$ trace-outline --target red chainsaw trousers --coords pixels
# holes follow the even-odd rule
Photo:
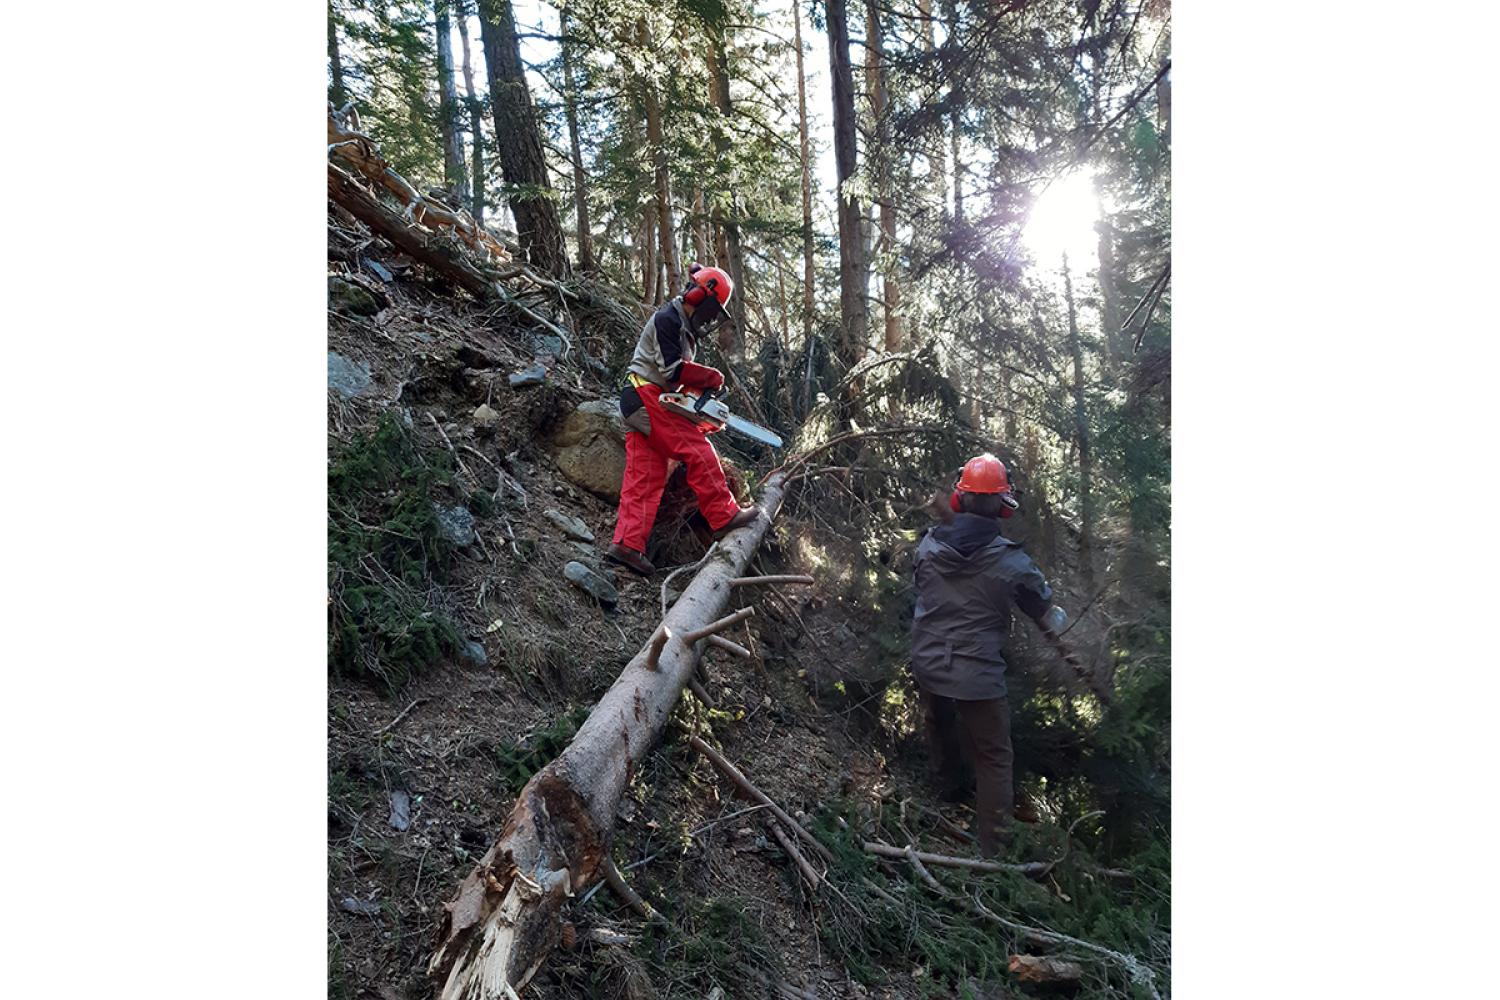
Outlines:
[[[613,542],[644,553],[669,474],[669,461],[676,460],[685,464],[688,484],[696,495],[698,507],[712,529],[717,531],[741,510],[730,490],[717,454],[698,424],[679,414],[664,409],[658,401],[662,388],[648,383],[636,388],[649,416],[651,431],[648,437],[632,430],[625,435],[626,463]]]

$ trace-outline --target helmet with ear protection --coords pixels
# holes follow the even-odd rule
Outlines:
[[[986,453],[970,459],[965,465],[950,497],[950,508],[955,512],[961,512],[960,498],[963,493],[1000,495],[1002,506],[1000,512],[1000,518],[1009,518],[1020,508],[1012,490],[1004,464],[992,454]]]

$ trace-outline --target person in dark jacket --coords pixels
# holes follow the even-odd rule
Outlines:
[[[1014,810],[1013,759],[1004,647],[1013,607],[1055,629],[1066,617],[1051,603],[1052,591],[1040,570],[1019,545],[1001,535],[999,521],[1017,508],[1003,463],[988,453],[968,461],[950,501],[952,516],[926,534],[915,551],[914,570],[917,596],[912,633],[911,668],[921,694],[930,743],[933,769],[944,799],[957,800],[963,793],[960,742],[973,760],[976,782],[976,835],[982,854],[995,855],[1007,839]]]

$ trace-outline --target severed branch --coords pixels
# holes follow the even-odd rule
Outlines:
[[[945,867],[960,868],[989,873],[1010,872],[1036,877],[1042,877],[1053,869],[1057,862],[1005,863],[973,859],[916,851],[909,845],[904,848],[876,841],[864,841],[863,848],[868,853],[887,858],[910,860],[913,855],[923,863]]]
[[[667,920],[627,884],[611,858],[605,856],[600,865],[605,881],[613,892],[644,919],[667,924]]]
[[[715,634],[707,637],[707,644],[712,647],[723,649],[733,655],[743,659],[751,659],[753,654],[747,648],[719,635]]]
[[[424,703],[428,699],[424,698],[417,698],[409,704],[389,723],[374,733],[373,736],[377,738],[382,736],[393,729],[398,725],[420,704]]]
[[[1033,927],[998,915],[984,905],[977,895],[972,899],[957,896],[939,883],[925,867],[919,854],[908,846],[902,853],[922,882],[939,895],[951,901],[967,903],[972,911],[1011,930],[1025,935],[1032,941],[1046,945],[1068,944],[1108,958],[1124,967],[1132,980],[1145,988],[1155,1000],[1161,1000],[1154,982],[1154,973],[1135,957],[1077,938],[1041,928]]]
[[[778,805],[760,790],[730,762],[696,735],[688,735],[688,742],[701,753],[751,800],[766,806],[782,823],[812,847],[822,860],[831,863],[835,860],[832,852],[798,823]]]
[[[754,615],[755,611],[754,606],[747,606],[721,618],[683,635],[682,639],[684,643],[691,646],[700,640],[708,637]]]
[[[775,819],[768,819],[765,824],[782,849],[794,863],[811,890],[816,891],[823,880]]]
[[[731,587],[764,584],[768,585],[781,584],[804,584],[811,585],[815,583],[814,577],[807,575],[762,575],[764,576],[740,577],[732,579],[728,582]]]

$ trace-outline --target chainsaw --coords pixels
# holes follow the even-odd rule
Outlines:
[[[683,387],[678,392],[661,392],[658,401],[663,408],[682,415],[698,424],[707,425],[710,434],[727,428],[773,448],[780,448],[783,444],[782,438],[771,430],[733,414],[726,403],[713,391],[699,392]]]

